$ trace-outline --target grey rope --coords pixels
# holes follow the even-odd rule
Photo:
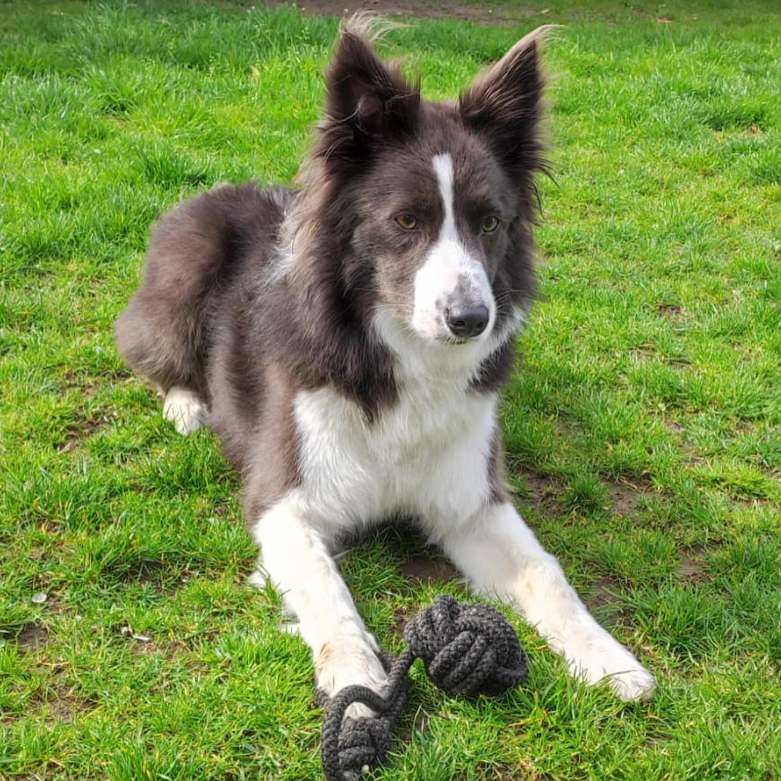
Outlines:
[[[397,658],[384,654],[381,658],[389,677],[384,696],[358,684],[346,687],[325,703],[326,715],[321,737],[321,752],[323,768],[328,781],[344,781],[357,778],[364,769],[372,769],[386,762],[391,743],[391,734],[405,704],[408,684],[408,672],[416,658],[421,658],[431,680],[447,694],[473,697],[480,695],[497,696],[525,681],[528,673],[527,657],[513,628],[501,613],[488,605],[456,602],[451,596],[439,595],[431,606],[418,613],[405,627],[403,634],[407,647]],[[378,716],[369,718],[345,718],[346,709],[353,703],[364,704],[376,712]]]

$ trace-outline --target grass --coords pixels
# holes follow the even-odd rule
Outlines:
[[[660,690],[652,703],[622,706],[603,689],[588,690],[565,675],[563,665],[522,621],[513,620],[533,659],[529,685],[497,701],[464,702],[445,698],[416,671],[403,745],[382,779],[709,780],[775,779],[781,760],[781,309],[781,18],[774,2],[578,3],[548,0],[537,10],[494,2],[504,26],[428,20],[392,34],[385,51],[407,55],[430,97],[450,96],[530,28],[546,21],[567,23],[550,46],[555,183],[543,182],[542,302],[522,340],[523,361],[504,397],[503,425],[518,505],[601,620],[659,676]],[[335,19],[181,2],[94,5],[63,1],[32,4],[0,3],[0,537],[0,779],[319,779],[319,711],[313,706],[310,662],[300,641],[277,632],[279,601],[244,585],[256,553],[239,517],[238,484],[208,431],[183,440],[161,421],[158,401],[123,367],[112,342],[111,323],[138,282],[149,225],[170,205],[221,180],[290,181],[321,103],[321,71],[337,28]],[[367,622],[386,648],[397,649],[396,623],[443,591],[464,595],[458,582],[413,577],[406,561],[420,546],[408,531],[384,528],[347,557],[343,570]]]

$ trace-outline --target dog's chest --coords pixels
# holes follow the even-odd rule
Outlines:
[[[442,381],[410,382],[401,387],[397,403],[369,423],[359,406],[330,389],[300,392],[295,399],[295,413],[299,436],[300,496],[307,512],[328,528],[336,529],[355,526],[401,514],[418,515],[435,537],[437,528],[467,519],[484,503],[490,490],[488,465],[494,434],[495,397],[464,390]]]

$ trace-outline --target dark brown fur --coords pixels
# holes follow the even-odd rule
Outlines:
[[[389,208],[404,208],[404,199],[428,204],[436,224],[437,186],[429,165],[433,155],[446,151],[453,156],[457,190],[470,194],[457,219],[466,226],[489,208],[502,213],[507,226],[473,248],[485,261],[498,309],[498,329],[512,306],[528,303],[534,294],[532,225],[535,203],[533,176],[543,166],[537,132],[542,85],[535,38],[517,45],[491,73],[466,92],[457,105],[422,102],[418,85],[409,85],[396,69],[383,65],[361,35],[348,27],[343,33],[327,75],[328,99],[317,142],[301,175],[301,191],[262,190],[251,184],[221,187],[178,206],[161,220],[151,239],[143,285],[115,324],[119,350],[129,364],[165,392],[176,384],[194,390],[209,406],[209,425],[220,437],[226,456],[244,473],[247,518],[254,518],[297,482],[297,451],[292,406],[296,391],[329,385],[360,404],[370,421],[397,398],[392,355],[370,332],[375,302],[382,300],[402,317],[409,316],[409,281],[431,237],[395,234],[386,214]],[[514,353],[513,337],[481,367],[472,385],[476,392],[495,391],[511,370]],[[500,464],[501,447],[498,436],[490,468],[498,497],[504,492]],[[293,255],[295,262],[270,285],[269,278]]]

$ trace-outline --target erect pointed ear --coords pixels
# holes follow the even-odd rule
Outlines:
[[[517,170],[535,171],[544,168],[542,156],[543,147],[539,139],[539,126],[543,111],[542,103],[544,80],[539,59],[540,42],[551,27],[542,27],[524,37],[486,74],[478,79],[460,98],[459,108],[464,124],[486,136],[493,151],[505,166]]]
[[[326,78],[328,95],[324,121],[320,127],[328,157],[366,157],[373,145],[385,143],[395,138],[409,137],[414,134],[420,101],[419,84],[409,85],[397,67],[383,63],[376,55],[366,35],[366,23],[360,19],[349,22],[342,30],[333,59],[326,71]]]

